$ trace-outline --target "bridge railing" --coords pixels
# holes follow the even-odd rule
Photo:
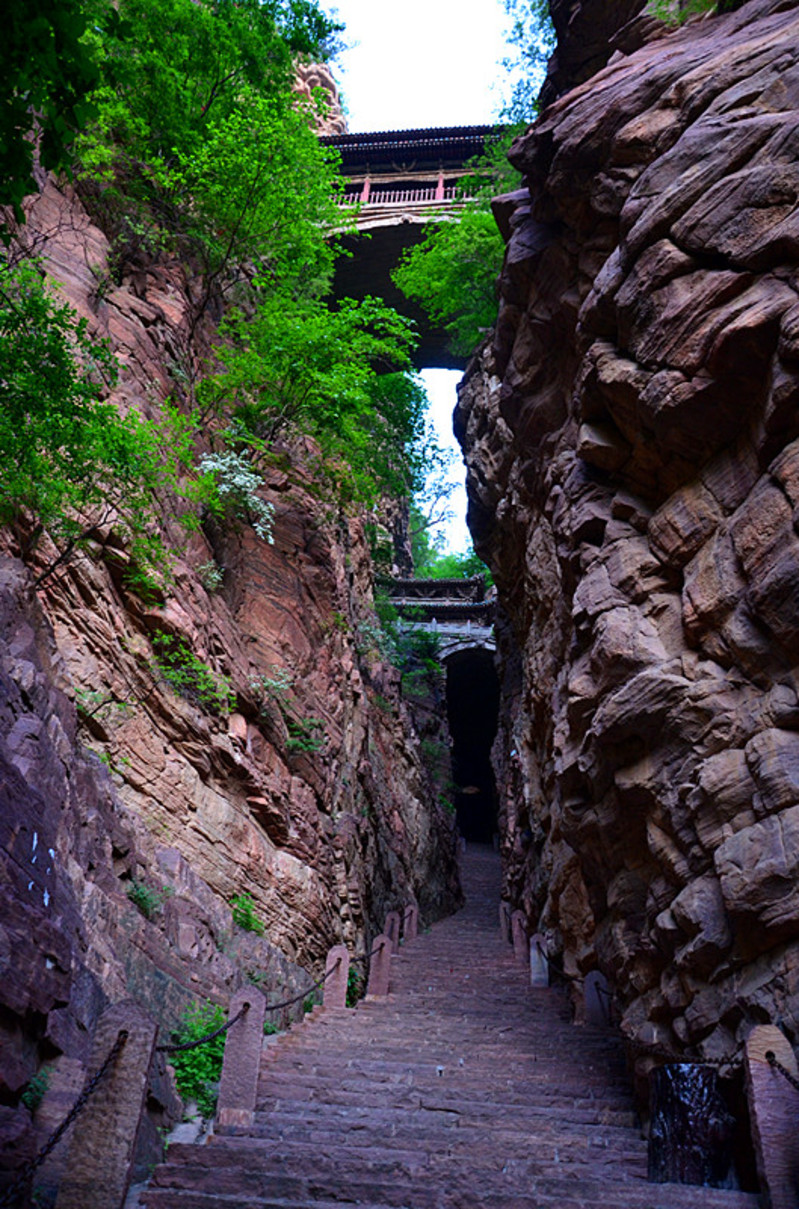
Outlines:
[[[458,187],[454,185],[440,189],[435,186],[416,188],[384,190],[374,188],[370,191],[368,199],[364,200],[361,192],[349,194],[339,199],[339,206],[351,206],[361,201],[365,207],[386,206],[400,204],[450,204],[454,202],[468,200],[458,196]]]

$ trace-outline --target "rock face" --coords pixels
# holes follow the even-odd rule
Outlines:
[[[361,520],[340,516],[308,478],[301,450],[289,450],[267,483],[267,496],[275,508],[275,543],[262,542],[249,527],[208,528],[189,537],[165,514],[165,530],[181,548],[172,584],[159,603],[144,603],[123,577],[125,554],[110,527],[98,533],[98,542],[36,588],[9,543],[0,562],[0,1082],[0,1129],[20,1163],[32,1150],[31,1117],[18,1098],[44,1060],[54,1068],[53,1084],[79,1086],[97,1015],[107,1003],[133,996],[168,1029],[190,1001],[205,997],[224,1004],[248,978],[257,981],[272,1002],[304,989],[322,972],[327,948],[343,941],[360,969],[388,911],[415,901],[428,921],[449,911],[459,900],[452,822],[430,792],[415,732],[399,696],[399,672],[380,661],[375,641],[370,558]],[[72,305],[112,344],[123,362],[118,398],[123,407],[148,408],[175,387],[187,328],[186,284],[177,271],[151,265],[114,286],[105,274],[107,243],[77,202],[49,185],[30,216],[27,232],[42,242],[50,270]],[[184,641],[215,676],[228,676],[236,703],[218,713],[178,694],[157,666],[156,631]],[[233,926],[231,899],[249,893],[264,935]],[[207,590],[197,568],[215,561],[224,574],[218,590]],[[157,1107],[170,1098],[155,1089],[149,1099]]]
[[[504,788],[504,852],[508,894],[577,977],[598,966],[608,978],[641,1074],[656,1056],[732,1058],[751,1023],[771,1020],[799,1038],[799,706],[796,675],[799,639],[799,10],[794,3],[752,0],[735,12],[703,17],[613,59],[603,70],[553,103],[512,150],[527,187],[498,206],[509,233],[497,329],[465,377],[456,421],[469,466],[470,521],[478,549],[494,570],[507,620],[501,633],[507,691],[496,755]]]

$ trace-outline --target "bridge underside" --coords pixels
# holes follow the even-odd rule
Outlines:
[[[417,369],[432,368],[465,369],[466,358],[453,355],[448,349],[444,330],[433,326],[423,311],[400,292],[391,280],[391,272],[396,266],[404,249],[420,242],[424,234],[425,220],[421,217],[382,223],[356,235],[344,237],[343,244],[349,255],[340,257],[337,263],[333,285],[333,296],[338,299],[347,297],[361,299],[369,295],[384,299],[386,303],[415,321],[421,337],[414,359]]]

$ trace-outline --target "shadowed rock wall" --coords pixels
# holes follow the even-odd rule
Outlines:
[[[507,621],[499,630],[507,690],[495,755],[502,785],[503,849],[508,893],[577,975],[599,965],[612,985],[641,1074],[656,1055],[731,1057],[752,1022],[775,1020],[799,1038],[799,536],[799,11],[794,3],[753,0],[733,13],[703,17],[625,54],[551,105],[511,152],[529,187],[504,204],[512,213],[497,329],[465,378],[455,422],[468,459],[470,522],[478,550],[494,571]]]
[[[167,510],[163,528],[179,550],[173,582],[159,602],[145,604],[123,579],[126,553],[110,521],[98,529],[94,543],[36,589],[7,538],[0,573],[0,1140],[10,1144],[10,1166],[34,1145],[30,1115],[19,1094],[44,1060],[59,1068],[86,1060],[96,1017],[106,1003],[133,996],[168,1028],[191,999],[208,997],[223,1004],[251,977],[273,1002],[307,987],[331,944],[345,942],[360,966],[388,911],[415,901],[428,922],[452,909],[459,897],[452,821],[430,792],[415,733],[399,694],[399,673],[379,660],[375,638],[370,556],[361,519],[344,516],[308,474],[308,449],[287,447],[269,475],[266,496],[275,506],[274,544],[260,541],[248,526],[214,526],[187,536]],[[108,336],[123,365],[117,399],[143,412],[185,383],[189,287],[179,266],[144,265],[115,285],[107,274],[107,243],[75,198],[48,185],[31,212],[25,238],[36,239],[63,294],[98,334]],[[237,701],[231,714],[214,714],[176,693],[158,671],[151,638],[156,631],[180,638],[215,674],[229,677]],[[247,892],[265,935],[234,927],[229,900]],[[318,745],[298,743],[287,727],[286,698],[296,718],[317,720]],[[135,880],[161,899],[148,919],[127,896]],[[214,558],[225,574],[219,591],[206,591],[197,570]],[[286,691],[255,692],[253,680],[288,676]]]

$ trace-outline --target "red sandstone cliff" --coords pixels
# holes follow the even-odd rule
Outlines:
[[[21,1157],[35,1145],[29,1114],[17,1097],[43,1059],[55,1068],[53,1086],[78,1086],[95,1019],[105,1003],[133,996],[168,1027],[193,996],[224,1003],[247,978],[257,979],[271,1001],[306,987],[332,944],[344,941],[363,971],[371,937],[381,930],[386,911],[415,900],[428,921],[453,908],[458,897],[452,822],[436,801],[421,765],[418,740],[399,697],[399,673],[381,661],[375,646],[371,562],[361,520],[340,514],[304,469],[303,449],[293,449],[269,480],[267,496],[275,508],[274,544],[259,540],[249,528],[213,528],[188,537],[165,515],[165,530],[181,548],[172,585],[160,602],[147,605],[125,586],[113,531],[98,533],[97,542],[35,590],[32,576],[7,546],[0,567],[0,1132]],[[107,336],[124,365],[117,396],[122,405],[147,411],[178,383],[187,327],[186,286],[178,267],[149,266],[113,286],[106,271],[107,242],[75,198],[48,185],[29,216],[26,237],[37,240],[54,279],[96,333]],[[156,630],[180,637],[215,674],[229,677],[237,700],[231,713],[215,714],[178,695],[157,672],[151,639]],[[291,743],[280,693],[256,693],[253,680],[281,677],[296,718],[314,720],[313,744]],[[229,902],[242,892],[250,893],[265,936],[234,927]],[[148,920],[127,895],[135,880],[156,892],[161,904]],[[197,567],[214,559],[225,572],[219,591],[205,590]]]
[[[657,1057],[681,1055],[731,1058],[754,1021],[779,1021],[793,1039],[799,1037],[799,537],[799,8],[786,0],[752,0],[734,13],[702,17],[636,48],[618,48],[606,67],[550,105],[511,153],[529,188],[500,207],[510,224],[497,331],[466,376],[456,420],[468,461],[471,524],[478,550],[493,568],[506,618],[501,637],[507,694],[497,755],[503,782],[505,867],[508,892],[576,976],[598,966],[607,975],[641,1072]]]

